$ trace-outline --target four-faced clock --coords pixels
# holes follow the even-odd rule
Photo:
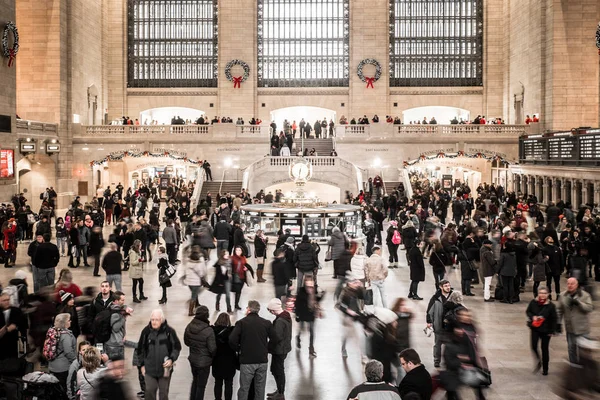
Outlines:
[[[312,166],[308,160],[301,159],[291,163],[289,171],[290,177],[295,181],[305,181],[309,180],[312,176]]]

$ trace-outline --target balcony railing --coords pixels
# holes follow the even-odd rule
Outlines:
[[[529,126],[525,125],[396,125],[384,123],[364,125],[341,125],[336,128],[337,135],[348,137],[394,137],[398,138],[405,137],[418,137],[437,136],[441,137],[456,136],[476,136],[483,135],[493,137],[512,137],[516,138],[529,133]]]
[[[86,126],[84,134],[94,136],[98,135],[103,136],[126,136],[142,134],[155,135],[208,135],[211,131],[211,125],[142,125],[138,126],[134,125],[96,125],[94,126]]]

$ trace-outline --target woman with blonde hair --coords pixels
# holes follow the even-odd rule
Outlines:
[[[138,303],[148,298],[144,296],[143,289],[144,282],[143,275],[143,266],[141,250],[142,245],[141,241],[136,239],[130,249],[128,257],[130,265],[129,274],[130,279],[132,279],[132,288],[133,302]],[[137,288],[139,284],[140,298],[137,297]]]
[[[99,381],[105,373],[106,369],[100,369],[101,361],[101,355],[98,349],[94,347],[88,347],[84,352],[82,358],[82,368],[77,373],[77,384],[79,388],[79,400],[91,400],[95,399],[95,388],[99,385]]]
[[[74,298],[78,297],[82,295],[82,291],[80,287],[73,283],[73,277],[71,271],[67,268],[63,268],[59,274],[59,278],[55,286],[55,299],[57,303],[61,303],[61,296],[60,292],[63,291],[71,294]]]
[[[366,263],[368,258],[365,253],[365,248],[360,244],[356,249],[354,254],[351,260],[351,269],[352,277],[361,281],[364,286],[366,279],[365,275],[365,271]]]

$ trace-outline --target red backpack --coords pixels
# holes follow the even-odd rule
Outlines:
[[[400,233],[397,229],[395,229],[391,240],[393,244],[398,245],[402,243],[402,239]]]

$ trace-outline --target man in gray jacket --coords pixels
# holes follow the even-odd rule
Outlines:
[[[272,354],[271,365],[271,372],[276,382],[277,390],[267,395],[271,400],[285,400],[285,376],[284,363],[288,353],[291,351],[292,325],[291,315],[288,312],[283,310],[281,300],[277,298],[273,298],[269,303],[267,307],[270,313],[277,316],[273,323],[272,337],[268,344],[268,351]]]
[[[173,219],[168,219],[166,227],[164,228],[162,237],[165,242],[166,246],[167,256],[168,254],[168,260],[170,264],[174,264],[177,259],[177,235],[176,231],[174,227],[174,223]]]
[[[558,321],[562,320],[562,324],[564,324],[567,338],[569,359],[570,363],[578,363],[579,359],[577,348],[577,341],[579,337],[583,337],[590,334],[590,324],[589,315],[593,310],[592,300],[590,294],[580,288],[577,278],[569,278],[567,281],[567,290],[561,293],[560,297],[557,301],[557,309]],[[560,333],[562,325],[558,324],[558,330]]]
[[[451,285],[448,280],[441,280],[439,283],[439,289],[431,298],[427,308],[426,320],[427,322],[427,328],[433,329],[435,340],[433,350],[434,364],[435,368],[439,368],[440,366],[442,352],[441,351],[442,342],[444,331],[443,323],[444,309],[444,305],[452,291]]]
[[[104,345],[104,350],[110,359],[116,359],[116,357],[124,358],[124,341],[126,333],[126,318],[134,311],[125,305],[125,294],[120,291],[114,292],[115,299],[110,306],[111,312],[111,333],[110,338]]]
[[[78,224],[79,242],[77,248],[78,248],[77,257],[77,264],[79,267],[81,257],[83,254],[84,266],[89,268],[88,259],[88,254],[87,252],[90,239],[90,231],[88,227],[84,225],[84,220],[79,220]]]

